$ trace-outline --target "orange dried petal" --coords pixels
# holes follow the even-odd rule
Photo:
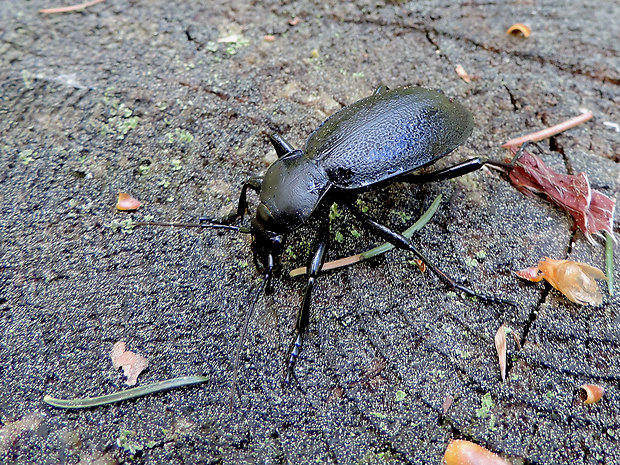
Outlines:
[[[121,211],[128,211],[137,210],[141,206],[141,202],[136,199],[132,197],[128,194],[121,191],[118,195],[118,199],[117,203],[116,208]]]
[[[585,384],[579,387],[579,395],[582,400],[585,404],[590,404],[598,402],[605,394],[605,390],[602,386],[598,385],[590,384]]]
[[[522,278],[534,282],[538,282],[545,278],[542,274],[539,274],[538,266],[532,266],[525,269],[521,270],[515,272],[516,275]]]
[[[488,450],[472,442],[464,440],[451,440],[444,454],[444,462],[448,465],[510,465],[504,459]]]
[[[506,32],[506,35],[521,35],[526,38],[530,37],[531,32],[531,28],[528,26],[522,23],[516,23],[508,28]]]

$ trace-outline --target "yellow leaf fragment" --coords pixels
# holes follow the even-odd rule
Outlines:
[[[136,199],[132,197],[128,194],[121,191],[118,195],[118,199],[117,203],[116,208],[121,211],[128,211],[137,210],[141,206],[141,202]]]
[[[522,278],[537,282],[544,279],[571,301],[577,304],[599,306],[602,302],[602,295],[596,283],[595,279],[607,280],[605,274],[600,270],[584,263],[567,260],[556,260],[545,256],[545,260],[540,261],[538,265],[539,274],[535,276],[532,272],[532,267],[515,273]]]
[[[504,459],[488,450],[472,442],[464,440],[451,440],[444,454],[444,463],[448,465],[510,465]]]

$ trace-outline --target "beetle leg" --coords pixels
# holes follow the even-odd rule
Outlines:
[[[232,212],[226,216],[220,222],[224,224],[229,224],[235,221],[238,217],[243,217],[247,210],[248,205],[247,202],[247,192],[248,188],[258,192],[260,191],[262,182],[262,177],[252,177],[244,183],[240,193],[237,210]],[[200,220],[203,221],[202,217]]]
[[[542,150],[540,146],[537,142],[530,140],[528,140],[523,143],[513,158],[509,163],[506,163],[511,167],[509,168],[514,168],[518,160],[522,155],[526,148],[531,145],[535,145],[542,153]]]
[[[304,294],[303,303],[296,322],[296,337],[290,347],[285,382],[288,384],[293,376],[293,372],[296,361],[302,349],[304,335],[309,325],[311,297],[313,287],[323,265],[329,241],[329,222],[323,221],[320,227],[313,246],[313,254],[311,255],[307,265],[307,272],[308,278]]]
[[[477,170],[488,164],[494,166],[505,168],[510,168],[512,167],[510,163],[497,162],[489,160],[483,160],[478,157],[476,157],[438,171],[422,174],[406,174],[398,177],[395,181],[410,183],[422,183],[439,181],[453,178],[464,175]]]
[[[467,294],[481,299],[487,302],[502,303],[517,306],[513,301],[501,299],[493,296],[488,296],[480,294],[469,288],[459,284],[440,269],[431,263],[423,254],[414,247],[406,237],[382,224],[375,221],[349,204],[349,208],[356,217],[368,226],[371,230],[382,238],[396,247],[405,250],[411,251],[434,273],[451,288],[459,290]]]

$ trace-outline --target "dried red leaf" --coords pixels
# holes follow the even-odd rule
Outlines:
[[[118,195],[118,199],[117,203],[116,208],[121,211],[128,211],[137,210],[141,206],[141,202],[136,199],[132,197],[128,194],[121,191]]]
[[[582,172],[577,175],[566,175],[557,173],[545,165],[542,159],[524,150],[515,167],[510,172],[509,176],[513,184],[524,194],[539,193],[545,194],[560,207],[567,211],[573,218],[577,227],[582,231],[588,240],[593,241],[593,234],[601,234],[601,231],[607,232],[615,239],[613,232],[613,220],[616,201],[595,190],[592,190],[586,174]],[[515,155],[519,149],[512,146],[511,151]]]
[[[584,263],[566,260],[555,260],[545,256],[545,260],[539,262],[538,267],[531,267],[516,274],[522,278],[537,282],[543,279],[547,280],[552,286],[563,294],[571,301],[578,304],[584,305],[588,304],[596,306],[602,304],[602,296],[595,281],[596,279],[607,280],[605,274],[600,270]],[[533,268],[537,268],[541,273],[533,277],[532,270]]]
[[[137,378],[142,371],[148,367],[148,360],[144,357],[136,354],[130,351],[125,351],[125,342],[121,342],[114,343],[114,345],[110,354],[114,368],[117,369],[121,367],[123,368],[124,374],[127,379],[126,384],[132,386],[137,383]]]

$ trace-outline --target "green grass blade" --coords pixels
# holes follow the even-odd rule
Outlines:
[[[87,398],[65,400],[54,398],[48,395],[44,396],[44,402],[54,407],[68,409],[76,409],[96,407],[143,396],[150,394],[180,387],[190,385],[206,382],[208,378],[204,376],[188,376],[186,377],[180,377],[139,387],[128,389],[117,393],[95,397]]]
[[[408,240],[414,235],[413,234],[423,228],[431,219],[439,207],[442,198],[441,193],[433,202],[427,211],[409,228],[402,233]],[[368,259],[384,253],[394,248],[394,244],[386,243],[360,254],[362,259]]]
[[[610,296],[614,296],[614,262],[613,243],[613,239],[610,233],[606,231],[606,242],[605,246],[606,254],[606,270],[608,289]]]

